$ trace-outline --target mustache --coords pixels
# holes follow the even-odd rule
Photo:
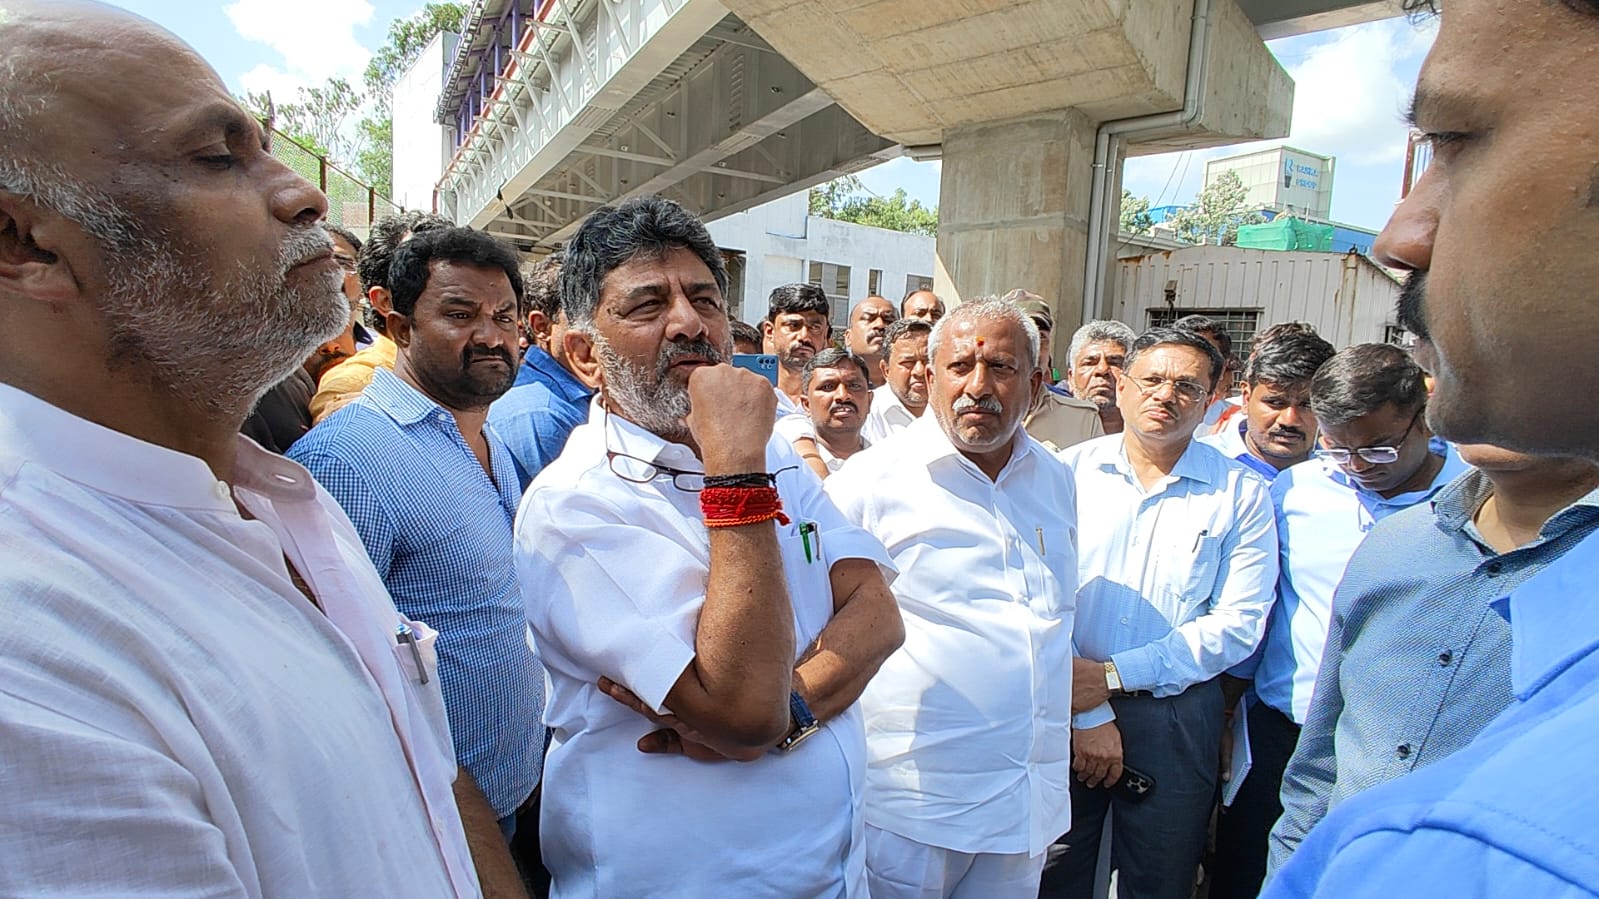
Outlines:
[[[1302,439],[1307,436],[1302,430],[1295,428],[1274,428],[1269,432],[1268,436],[1275,437],[1288,437],[1290,436]]]
[[[671,366],[681,359],[688,357],[702,358],[713,364],[720,364],[726,361],[722,353],[708,340],[702,336],[688,340],[667,342],[663,347],[658,358],[656,375],[658,381],[664,379]]]
[[[1402,288],[1397,301],[1397,320],[1400,325],[1420,339],[1430,339],[1430,333],[1425,321],[1423,305],[1425,298],[1427,274],[1423,271],[1416,270],[1409,273]]]
[[[514,368],[516,363],[509,350],[504,348],[478,347],[469,347],[462,352],[463,366],[467,366],[476,361],[483,359],[498,359],[503,361],[509,366]]]
[[[1003,408],[999,401],[991,396],[986,396],[979,399],[974,399],[968,395],[963,394],[955,400],[952,406],[952,412],[959,413],[975,407],[983,411],[998,414],[1003,412]]]
[[[309,260],[330,254],[333,250],[333,243],[328,233],[321,224],[312,224],[295,229],[284,242],[280,252],[280,273],[285,274],[293,267]]]

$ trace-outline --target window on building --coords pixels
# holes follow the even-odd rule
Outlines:
[[[1147,327],[1162,327],[1169,326],[1180,318],[1194,314],[1204,315],[1225,327],[1232,340],[1235,357],[1240,361],[1247,360],[1252,349],[1255,335],[1259,329],[1259,320],[1263,310],[1257,309],[1154,308],[1147,310]]]
[[[875,296],[881,296],[881,286],[883,271],[879,269],[869,269],[868,278],[868,295]]]
[[[1402,347],[1408,350],[1414,348],[1416,340],[1415,335],[1399,325],[1386,325],[1384,336],[1384,343]]]
[[[905,293],[901,296],[907,296],[914,291],[923,290],[933,291],[933,278],[930,276],[925,276],[912,274],[907,276]]]
[[[834,332],[839,332],[847,328],[850,299],[850,278],[851,270],[849,266],[812,260],[808,266],[808,283],[820,287],[828,295],[830,312],[830,322]]]

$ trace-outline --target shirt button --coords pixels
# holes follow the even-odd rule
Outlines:
[[[214,494],[220,500],[227,500],[231,499],[231,489],[227,483],[222,481],[217,481],[214,485]]]
[[[1396,750],[1396,755],[1401,759],[1408,759],[1413,751],[1409,743],[1401,743]]]
[[[1502,571],[1503,566],[1501,562],[1496,560],[1488,563],[1485,567],[1486,572],[1491,576],[1498,576]]]
[[[1129,618],[1123,616],[1120,620],[1121,624],[1125,625],[1129,623]]]
[[[1441,666],[1447,666],[1451,664],[1452,660],[1452,653],[1446,650],[1440,653],[1438,657],[1438,661]]]

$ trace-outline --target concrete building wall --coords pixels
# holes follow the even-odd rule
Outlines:
[[[452,148],[449,128],[433,122],[433,113],[443,86],[443,79],[454,54],[458,36],[444,31],[436,36],[423,50],[416,63],[396,81],[393,92],[393,202],[406,209],[432,210],[434,187],[450,158]]]
[[[781,285],[812,280],[813,268],[824,267],[823,273],[831,277],[822,286],[832,295],[838,273],[848,269],[848,292],[834,297],[833,319],[836,325],[844,321],[848,306],[869,295],[873,271],[877,271],[878,292],[897,304],[906,291],[907,278],[933,279],[935,238],[848,223],[809,215],[807,193],[803,192],[707,223],[709,231],[721,248],[744,254],[743,296],[734,298],[736,316],[753,324],[765,318],[769,292]]]
[[[1400,288],[1399,281],[1359,254],[1268,251],[1208,245],[1123,259],[1118,266],[1114,300],[1115,317],[1140,331],[1151,325],[1152,318],[1193,311],[1220,312],[1232,320],[1235,340],[1247,346],[1253,333],[1272,324],[1293,320],[1310,322],[1322,336],[1340,348],[1356,343],[1386,341],[1393,337],[1395,304]],[[1253,319],[1254,324],[1245,334],[1240,323]]]

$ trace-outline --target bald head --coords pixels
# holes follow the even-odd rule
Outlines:
[[[349,316],[331,240],[318,223],[326,211],[326,197],[267,151],[261,125],[234,100],[216,73],[188,46],[150,22],[114,7],[82,0],[0,0],[0,237],[0,313],[0,379],[107,426],[138,433],[123,417],[170,415],[160,407],[185,404],[217,419],[219,429],[323,342],[341,331]],[[121,386],[121,395],[87,393],[108,382]]]

